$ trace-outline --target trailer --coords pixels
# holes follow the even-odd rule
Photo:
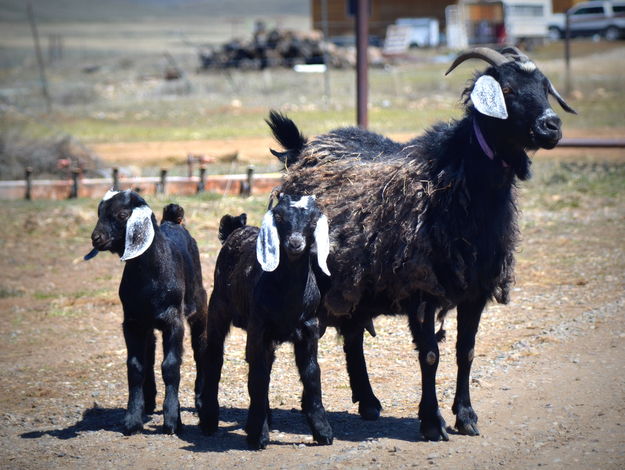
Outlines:
[[[548,21],[552,16],[552,0],[460,0],[457,5],[449,6],[447,29],[453,31],[454,38],[447,43],[453,47],[457,44],[477,45],[520,44],[530,47],[538,43],[542,43],[548,36]]]

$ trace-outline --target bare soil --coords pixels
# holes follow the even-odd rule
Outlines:
[[[89,249],[88,235],[95,222],[96,201],[79,201],[74,205],[4,203],[0,209],[0,310],[3,320],[0,324],[0,469],[86,468],[253,468],[282,469],[315,468],[334,469],[367,468],[489,468],[625,469],[625,209],[621,187],[614,195],[574,190],[573,200],[564,183],[544,193],[537,182],[520,197],[522,241],[518,256],[517,281],[509,306],[490,306],[480,327],[472,384],[473,403],[479,415],[480,437],[467,437],[450,432],[450,442],[421,442],[417,414],[420,384],[418,365],[405,319],[386,317],[376,320],[377,338],[367,337],[365,347],[372,384],[385,409],[377,422],[361,421],[351,398],[341,345],[333,329],[319,343],[324,399],[336,437],[333,446],[315,446],[299,407],[300,386],[290,346],[281,346],[272,376],[270,401],[275,413],[269,448],[259,452],[246,451],[244,425],[248,405],[243,332],[234,329],[228,340],[220,397],[222,412],[220,429],[214,437],[202,436],[193,411],[193,363],[187,334],[180,396],[185,427],[178,437],[160,434],[162,392],[158,397],[157,413],[147,419],[144,432],[125,438],[120,428],[126,402],[125,348],[121,331],[121,309],[116,292],[123,264],[106,253],[87,263],[73,261]],[[215,220],[204,220],[207,201],[187,202],[187,226],[200,243],[206,288],[210,291],[216,249]],[[438,390],[442,414],[453,426],[455,318],[447,322],[448,338],[441,348]],[[157,214],[166,201],[155,200],[151,205]],[[540,156],[535,164],[538,182],[543,163]],[[622,152],[605,159],[624,161]],[[157,369],[157,386],[163,386]]]

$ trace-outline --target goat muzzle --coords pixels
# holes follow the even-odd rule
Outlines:
[[[561,138],[562,136],[561,126],[562,122],[558,115],[551,110],[549,110],[537,118],[537,119],[531,131],[536,144],[542,148],[547,149],[551,149],[555,147]]]

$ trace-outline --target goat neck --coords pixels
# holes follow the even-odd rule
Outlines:
[[[501,170],[499,178],[511,174],[524,181],[530,177],[530,167],[531,161],[524,148],[512,139],[507,137],[507,133],[503,133],[501,129],[501,121],[490,117],[484,116],[472,109],[467,115],[466,119],[469,130],[471,146],[474,152],[482,155],[491,165]]]

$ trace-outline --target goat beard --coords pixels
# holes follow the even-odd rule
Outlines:
[[[524,181],[528,180],[531,176],[531,159],[524,150],[518,150],[516,153],[511,155],[510,161],[506,161],[512,168],[516,176],[519,180]]]

